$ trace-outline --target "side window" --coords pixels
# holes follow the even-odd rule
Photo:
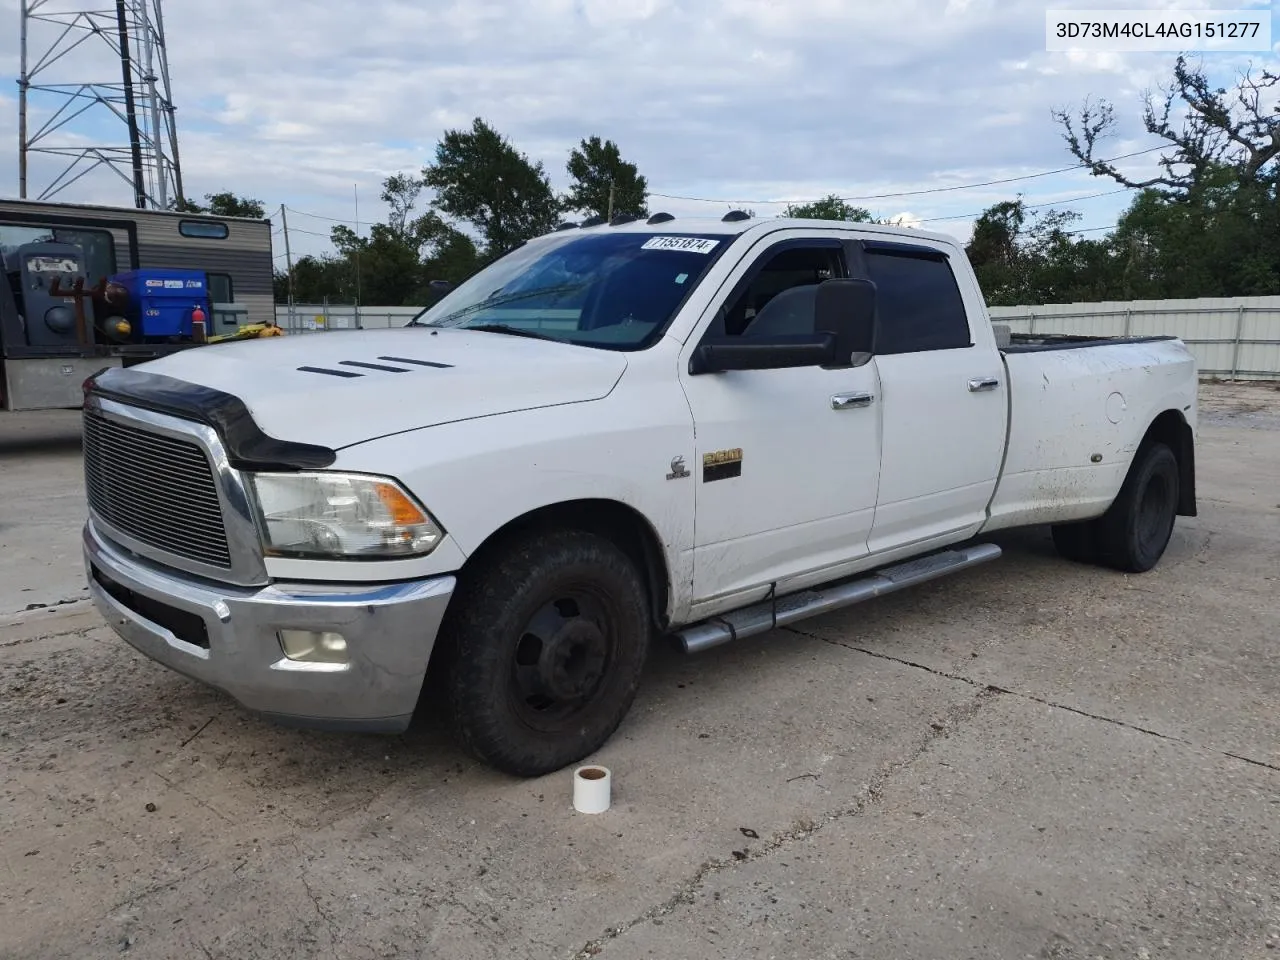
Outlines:
[[[209,298],[212,303],[234,303],[232,279],[229,274],[221,273],[207,273]]]
[[[111,276],[117,272],[117,263],[114,241],[110,232],[104,230],[86,229],[71,229],[58,227],[54,231],[54,240],[79,245],[84,252],[86,269],[89,285],[95,284],[103,278]]]
[[[945,258],[882,251],[871,249],[866,252],[868,277],[876,284],[878,321],[876,353],[893,354],[971,347],[970,331],[962,296],[950,266]]]
[[[229,229],[227,224],[214,221],[204,221],[182,220],[179,224],[179,231],[182,236],[194,238],[225,239],[229,236]]]
[[[34,226],[17,224],[0,224],[0,254],[9,254],[25,243],[52,241],[73,244],[80,247],[83,252],[88,283],[91,287],[101,279],[117,272],[115,244],[111,233],[105,230]]]
[[[800,247],[783,249],[772,255],[750,281],[726,306],[723,317],[723,335],[745,337],[813,333],[815,328],[814,304],[817,285],[823,281],[844,275],[840,249],[832,246]]]

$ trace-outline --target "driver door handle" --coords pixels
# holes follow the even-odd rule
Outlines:
[[[842,393],[831,396],[831,405],[834,410],[840,410],[858,408],[870,406],[874,399],[871,393]]]
[[[971,392],[983,391],[996,389],[999,385],[999,379],[995,377],[981,377],[968,380],[968,390]]]

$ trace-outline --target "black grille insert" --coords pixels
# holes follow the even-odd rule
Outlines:
[[[196,615],[142,595],[110,579],[95,565],[91,565],[93,577],[103,590],[124,606],[150,622],[168,630],[181,640],[204,649],[209,649],[210,643],[206,626],[202,618]]]

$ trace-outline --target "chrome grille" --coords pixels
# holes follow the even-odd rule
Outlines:
[[[223,568],[232,567],[229,546],[212,469],[204,451],[193,442],[156,434],[85,411],[83,440],[86,488],[90,508],[104,521],[139,542],[197,562]]]

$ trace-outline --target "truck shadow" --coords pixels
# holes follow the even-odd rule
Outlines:
[[[0,438],[0,458],[37,456],[51,454],[78,453],[81,449],[81,436],[77,433],[65,435],[10,438]]]
[[[330,733],[285,727],[244,710],[227,697],[140,659],[106,669],[121,675],[97,691],[104,702],[83,704],[87,712],[117,728],[107,740],[147,742],[187,776],[204,771],[226,790],[238,780],[242,796],[262,795],[263,789],[284,799],[275,809],[292,809],[300,827],[359,811],[379,796],[435,790],[441,800],[466,788],[505,791],[526,782],[489,769],[466,754],[453,738],[434,676],[424,691],[412,727],[401,735]],[[840,638],[856,646],[873,643],[882,651],[933,637],[941,624],[1024,616],[1018,611],[1054,603],[1055,592],[1077,580],[1083,588],[1098,572],[1058,558],[1046,529],[1026,529],[990,538],[1004,548],[1005,556],[992,563],[785,628],[688,656],[677,651],[669,641],[656,640],[634,707],[601,755],[633,750],[632,744],[673,736],[699,736],[753,696],[765,703],[777,695],[768,691],[821,680],[832,670],[859,671],[861,660],[849,659]]]

